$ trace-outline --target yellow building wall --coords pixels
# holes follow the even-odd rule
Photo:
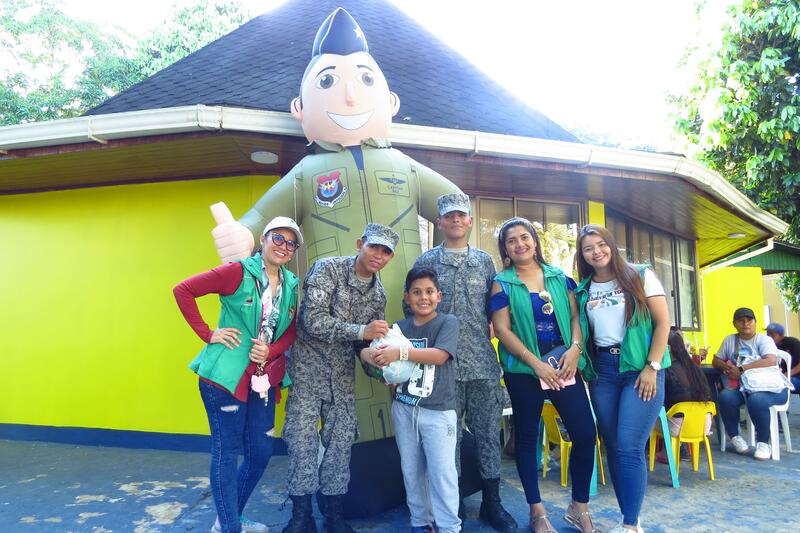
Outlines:
[[[587,223],[591,224],[595,224],[605,226],[605,208],[603,203],[592,201],[587,201]]]
[[[709,357],[713,356],[718,350],[724,337],[735,332],[732,323],[733,312],[740,307],[750,307],[756,316],[759,331],[767,325],[763,323],[763,314],[764,296],[762,284],[762,270],[757,267],[727,267],[707,273],[701,271],[700,280],[702,287],[702,311],[704,331],[696,336],[699,344],[705,344],[710,346]],[[688,335],[690,342],[694,335]]]
[[[214,224],[208,205],[224,200],[236,216],[242,215],[278,178],[249,176],[203,180],[105,187],[0,197],[0,240],[4,248],[0,279],[0,323],[3,327],[4,347],[0,363],[0,423],[83,427],[175,433],[208,434],[208,427],[194,374],[186,366],[203,344],[185,322],[174,301],[171,288],[182,279],[220,264],[210,234]],[[214,328],[220,303],[215,295],[200,298],[203,317]]]

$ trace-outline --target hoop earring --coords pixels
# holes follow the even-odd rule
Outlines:
[[[511,266],[511,261],[509,257],[507,257],[503,259],[503,266],[507,268]]]

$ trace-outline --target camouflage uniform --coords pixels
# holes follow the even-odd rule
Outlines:
[[[359,333],[362,326],[384,317],[386,294],[377,275],[369,283],[359,279],[355,272],[356,256],[321,259],[312,266],[304,281],[304,297],[299,310],[297,338],[288,359],[288,371],[293,383],[287,402],[285,426],[282,433],[289,451],[288,491],[290,495],[312,494],[319,489],[327,496],[342,495],[347,492],[350,475],[349,468],[351,446],[356,439],[357,425],[355,406],[355,358],[360,344]],[[321,465],[317,468],[320,437],[325,450]],[[322,427],[318,437],[318,418],[322,418]]]
[[[482,480],[499,478],[500,458],[500,425],[504,400],[500,381],[501,371],[495,350],[489,338],[489,318],[486,310],[495,270],[491,257],[484,251],[469,246],[466,253],[449,253],[440,245],[420,255],[414,266],[423,266],[435,269],[443,297],[437,308],[438,312],[453,314],[459,319],[459,333],[456,382],[458,420],[464,418],[466,425],[475,437]],[[459,423],[456,463],[460,474],[460,443],[462,427]]]

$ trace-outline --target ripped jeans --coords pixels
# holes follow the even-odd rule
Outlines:
[[[208,416],[212,445],[211,452],[210,485],[222,532],[237,533],[241,531],[240,517],[251,494],[266,468],[273,452],[274,439],[272,433],[274,426],[275,402],[270,390],[268,405],[256,392],[250,391],[247,402],[241,402],[228,392],[199,379],[199,389]],[[240,452],[244,457],[242,464],[236,469]]]

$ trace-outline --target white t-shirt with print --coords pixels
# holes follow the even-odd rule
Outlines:
[[[738,354],[736,351],[736,344],[737,334],[732,334],[725,337],[716,356],[724,361],[729,360],[737,366],[750,363],[763,358],[767,355],[776,354],[778,350],[772,338],[764,334],[759,333],[747,340],[739,338]]]
[[[625,333],[625,296],[616,279],[604,283],[591,282],[588,290],[589,296],[586,306],[587,314],[592,331],[595,346],[613,346],[621,343]],[[664,288],[651,269],[644,270],[643,283],[644,292],[646,297],[665,295]]]

